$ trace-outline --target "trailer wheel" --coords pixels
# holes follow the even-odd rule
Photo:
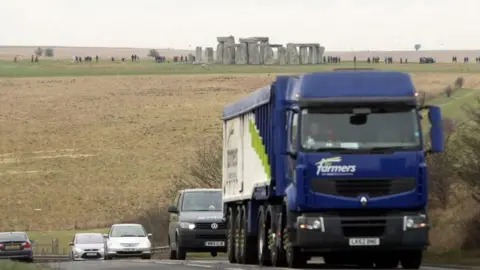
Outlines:
[[[236,211],[237,213],[235,223],[235,235],[234,239],[235,245],[235,261],[240,264],[243,264],[243,250],[244,246],[243,237],[243,231],[244,229],[242,217],[243,217],[242,208],[243,207],[239,206]]]
[[[257,264],[257,243],[254,237],[249,237],[247,232],[248,224],[248,208],[244,205],[241,209],[242,214],[241,216],[242,228],[240,236],[242,243],[242,247],[240,253],[241,254],[239,263],[246,264]]]
[[[235,256],[235,243],[234,239],[235,233],[235,215],[234,211],[232,207],[229,207],[228,213],[227,230],[227,253],[228,259],[230,263],[236,263]]]
[[[267,214],[264,208],[260,207],[259,213],[258,236],[258,261],[260,266],[270,266],[271,264],[270,253],[268,247],[268,240],[266,231],[267,232],[268,231]]]

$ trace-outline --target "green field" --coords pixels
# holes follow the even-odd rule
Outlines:
[[[269,66],[263,65],[208,65],[208,68],[204,68],[200,65],[196,65],[183,63],[156,63],[151,59],[145,59],[138,62],[110,62],[106,60],[100,60],[99,63],[74,63],[64,60],[42,60],[38,63],[33,63],[24,60],[16,63],[9,61],[0,61],[0,77],[31,77],[66,76],[88,76],[111,75],[142,75],[165,74],[227,74],[270,73],[297,73],[327,70],[334,68],[353,68],[353,62],[347,62],[340,64],[300,65],[273,65]],[[445,72],[468,73],[476,73],[480,72],[480,64],[451,64],[447,63],[427,64],[419,64],[415,63],[403,64],[368,64],[364,62],[358,62],[356,68],[371,68],[412,72]]]

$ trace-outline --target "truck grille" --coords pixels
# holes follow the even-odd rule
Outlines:
[[[212,228],[212,224],[216,222],[211,222],[205,223],[201,222],[203,223],[195,223],[195,227],[196,229],[200,229],[213,230]],[[216,230],[226,229],[226,224],[224,223],[216,223],[218,226]]]
[[[344,237],[380,237],[384,235],[386,226],[386,218],[375,218],[363,219],[349,218],[347,219],[342,219],[341,224],[342,230]]]
[[[411,191],[415,189],[416,182],[415,178],[398,178],[396,179],[312,179],[310,187],[313,192],[346,197],[357,197],[360,195],[367,195],[370,197],[377,197],[401,193]]]

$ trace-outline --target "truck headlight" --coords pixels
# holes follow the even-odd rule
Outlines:
[[[192,230],[195,229],[195,224],[187,222],[180,222],[180,228],[184,229],[188,229]]]
[[[420,215],[404,216],[403,227],[404,231],[412,229],[424,228],[428,227],[427,218],[426,220],[426,215],[422,214],[418,214]]]
[[[297,218],[297,222],[298,228],[302,229],[311,230],[318,230],[322,232],[325,232],[324,220],[322,216],[317,218],[313,217],[309,217],[301,216]]]

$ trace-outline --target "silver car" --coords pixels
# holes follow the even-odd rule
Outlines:
[[[152,234],[146,232],[144,228],[141,224],[113,224],[109,233],[105,235],[106,240],[105,249],[105,259],[109,260],[115,257],[139,257],[143,259],[150,259],[152,254],[152,246],[149,238]]]
[[[32,245],[34,242],[30,240],[25,232],[0,232],[0,259],[10,259],[19,260],[27,262],[33,262],[33,254]]]
[[[70,247],[70,259],[74,261],[78,260],[97,259],[104,259],[104,250],[105,240],[102,233],[78,233],[75,234],[71,243],[69,243]]]

